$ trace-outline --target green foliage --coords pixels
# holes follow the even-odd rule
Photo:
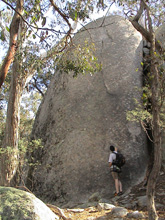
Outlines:
[[[31,157],[29,161],[28,159],[28,165],[31,166],[36,167],[34,166],[40,165],[40,161],[33,157],[33,152],[34,154],[36,150],[37,152],[40,148],[41,151],[44,147],[42,144],[42,140],[40,139],[36,139],[38,140],[32,140],[32,141],[28,143],[28,148],[27,150],[29,155],[30,153],[30,157]]]
[[[24,155],[24,154],[28,152],[28,153],[32,153],[33,152],[37,149],[39,148],[43,148],[42,141],[41,139],[34,140],[30,141],[27,140],[27,138],[21,138],[19,141],[18,147],[20,154]]]
[[[154,80],[153,76],[151,76],[150,72],[148,72],[145,79],[145,85],[142,90],[143,90],[142,93],[141,102],[138,102],[136,99],[134,100],[135,104],[135,108],[132,110],[127,112],[127,120],[132,121],[140,122],[144,122],[144,124],[150,127],[151,130],[152,128],[153,120],[153,116],[152,111],[153,113],[152,98],[152,93],[151,89],[152,81]],[[161,129],[164,129],[165,127],[165,104],[164,99],[165,83],[164,85],[165,78],[164,69],[163,60],[162,56],[161,56],[156,53],[154,54],[156,55],[160,65],[158,66],[159,74],[159,86],[158,84],[159,92],[158,100],[159,110],[160,122],[159,122]],[[142,64],[145,65],[145,64],[146,63]]]
[[[36,167],[34,166],[40,165],[40,164],[39,160],[35,159],[34,160],[33,154],[36,150],[43,149],[43,147],[42,140],[40,139],[29,141],[25,138],[23,138],[19,140],[18,149],[19,147],[19,169],[17,171],[17,176],[18,174],[20,178],[21,177],[23,173],[23,167],[26,165]],[[30,157],[30,158],[27,157],[31,156]]]
[[[21,156],[25,157],[23,156],[28,152],[30,154],[36,150],[40,148],[41,149],[43,148],[42,141],[41,139],[33,140],[29,142],[26,138],[23,138],[19,140],[18,148],[19,150],[20,156]]]
[[[63,71],[67,73],[73,72],[73,77],[77,77],[77,75],[81,73],[82,74],[84,75],[89,73],[92,74],[93,74],[98,71],[101,70],[101,64],[98,63],[98,58],[94,55],[95,51],[95,45],[92,43],[88,43],[88,41],[85,41],[83,46],[79,45],[81,44],[76,45],[72,48],[66,52],[64,53],[62,58],[59,62],[57,68],[61,71]]]
[[[0,107],[0,146],[2,146],[2,141],[4,137],[5,127],[5,116],[2,108],[3,106],[2,104]]]
[[[37,140],[32,140],[32,141],[28,143],[28,152],[32,152],[31,153],[40,148],[41,150],[44,146],[42,144],[42,140],[40,139],[35,139]]]
[[[1,31],[0,34],[0,40],[5,41],[5,35],[3,31]]]
[[[127,112],[127,120],[132,121],[139,122],[143,121],[147,123],[147,124],[151,123],[152,118],[152,114],[147,110],[144,107],[142,103],[139,103],[135,98],[134,102],[135,100],[135,107],[136,105],[135,109]]]
[[[7,154],[8,155],[13,154],[17,155],[17,149],[13,149],[13,147],[9,146],[8,146],[4,148],[0,147],[0,154],[2,155],[3,154]]]
[[[67,1],[66,6],[66,8],[68,11],[69,16],[72,20],[77,21],[75,20],[79,19],[83,21],[85,21],[88,17],[89,19],[89,15],[92,13],[97,9],[98,10],[107,8],[106,7],[106,5],[103,0],[75,0],[73,1]]]

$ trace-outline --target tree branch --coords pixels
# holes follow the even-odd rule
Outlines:
[[[140,8],[137,13],[133,20],[134,21],[138,22],[144,10],[144,3],[142,0],[140,3]]]
[[[37,91],[42,95],[40,96],[44,97],[44,93],[42,91],[38,86],[37,83],[37,79],[34,77],[33,76],[34,83],[31,84],[37,89]]]
[[[10,66],[13,61],[16,52],[17,46],[17,37],[19,29],[20,21],[20,16],[23,12],[23,0],[17,0],[16,12],[17,10],[18,12],[19,13],[15,12],[15,13],[12,20],[10,27],[10,39],[8,51],[1,68],[0,71],[0,89],[6,77]],[[2,0],[2,1],[6,3],[6,2]]]
[[[141,0],[140,7],[140,8],[137,13],[135,17],[133,19],[129,19],[130,21],[137,31],[139,31],[146,40],[151,43],[152,42],[152,38],[150,34],[150,32],[149,32],[139,24],[139,20],[144,10],[148,10],[148,7],[145,1],[143,0]],[[158,41],[159,40],[155,39],[155,44],[156,48],[161,55],[164,51],[164,49]]]
[[[38,30],[49,31],[60,34],[66,34],[66,32],[57,31],[53,29],[50,28],[38,27],[32,25],[27,22],[19,11],[16,9],[9,3],[4,0],[1,0],[6,4],[14,11],[18,14],[21,18],[28,26],[28,27],[33,28]],[[60,12],[60,9],[59,10]]]
[[[69,17],[67,17],[67,15],[62,12],[57,6],[54,2],[53,0],[49,0],[51,4],[55,10],[56,11],[60,14],[60,15],[65,21],[68,25],[69,27],[69,32],[68,30],[67,35],[69,35],[70,34],[72,29],[71,25],[69,21]]]

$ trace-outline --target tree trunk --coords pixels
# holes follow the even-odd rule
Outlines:
[[[1,178],[0,185],[10,186],[10,182],[14,175],[15,175],[18,164],[19,159],[18,146],[18,134],[19,124],[20,106],[22,91],[22,87],[20,82],[19,81],[20,70],[19,65],[20,65],[18,61],[16,59],[13,64],[13,68],[12,73],[13,71],[11,82],[10,92],[9,95],[8,106],[6,123],[5,136],[3,142],[3,146],[4,152],[1,156]]]
[[[33,65],[30,66],[28,71],[25,72],[22,68],[22,58],[18,59],[15,55],[15,59],[13,63],[12,71],[12,75],[11,79],[9,96],[7,114],[6,123],[5,134],[2,147],[5,153],[1,154],[0,167],[0,185],[9,186],[10,186],[11,182],[13,178],[16,173],[19,162],[19,152],[18,148],[19,134],[20,112],[20,107],[22,95],[22,93],[27,83],[27,81],[31,79],[33,75],[35,70]],[[22,43],[21,35],[22,35],[21,31],[23,26],[22,21],[20,24],[20,28],[18,36],[18,40]]]
[[[6,56],[3,62],[2,66],[0,70],[0,89],[4,82],[10,66],[12,62],[13,62],[17,47],[17,39],[20,23],[21,19],[19,14],[21,14],[22,16],[23,10],[23,6],[24,0],[17,0],[17,4],[15,13],[12,20],[10,27],[10,35],[9,48]]]
[[[160,171],[161,165],[161,137],[160,124],[160,120],[159,97],[159,79],[158,64],[158,60],[156,59],[155,50],[155,39],[153,31],[152,32],[151,54],[151,67],[152,87],[152,105],[153,125],[153,130],[154,150],[154,156],[153,167],[148,180],[147,189],[148,208],[149,220],[157,220],[158,218],[156,211],[154,198],[155,194],[155,189],[158,176]]]
[[[10,182],[15,174],[17,169],[19,159],[18,144],[18,133],[19,125],[20,105],[22,93],[24,87],[23,85],[24,83],[21,78],[20,63],[22,62],[18,61],[16,55],[15,58],[12,69],[12,75],[11,79],[9,96],[7,114],[5,131],[5,135],[4,137],[2,146],[3,152],[0,156],[1,156],[0,165],[0,174],[1,172],[0,181],[0,185],[9,186],[10,186]],[[20,17],[15,11],[15,14],[12,20],[11,26],[10,29],[10,43],[12,42],[12,45],[16,43],[16,40],[20,39],[19,34],[21,31],[21,22]],[[17,8],[20,14],[23,10],[23,0],[18,0],[16,10]],[[14,39],[14,43],[12,40]]]
[[[161,166],[161,141],[160,120],[159,93],[159,76],[158,67],[159,61],[156,56],[156,48],[160,55],[163,51],[163,49],[155,38],[154,32],[153,30],[151,17],[150,13],[150,9],[147,4],[145,0],[141,0],[140,3],[140,8],[137,14],[133,20],[131,20],[132,25],[140,32],[145,39],[151,43],[151,51],[150,49],[151,55],[151,60],[150,71],[152,80],[151,84],[152,96],[152,128],[153,132],[154,150],[154,157],[153,166],[149,175],[147,186],[147,204],[148,208],[149,220],[157,220],[158,216],[156,212],[154,197],[155,193],[156,183],[160,170]],[[141,17],[144,10],[148,11],[147,12],[147,18],[149,30],[143,28],[138,22],[139,22],[139,18]]]

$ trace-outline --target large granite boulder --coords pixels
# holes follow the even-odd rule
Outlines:
[[[43,202],[34,196],[34,195],[27,192],[10,187],[0,187],[0,219],[5,220],[57,220],[60,218],[52,212]]]
[[[30,168],[28,176],[28,185],[37,195],[46,197],[50,200],[63,203],[70,201],[77,202],[84,202],[91,195],[97,191],[103,198],[110,198],[114,191],[114,183],[110,175],[108,163],[109,153],[109,145],[112,144],[120,149],[126,157],[126,165],[123,167],[122,178],[124,190],[142,179],[146,169],[147,159],[146,138],[140,123],[134,123],[126,120],[127,111],[134,109],[134,97],[140,102],[140,91],[136,88],[141,88],[142,84],[142,70],[141,66],[142,58],[142,41],[141,36],[132,26],[128,21],[119,16],[111,16],[99,19],[89,24],[81,31],[76,35],[73,41],[75,44],[82,43],[86,40],[94,42],[96,47],[96,54],[99,60],[102,64],[102,70],[92,75],[88,74],[84,76],[80,74],[76,79],[71,75],[59,72],[55,74],[53,78],[37,114],[32,134],[33,139],[41,138],[45,147],[41,150],[39,150],[32,156],[41,163],[34,169]]]

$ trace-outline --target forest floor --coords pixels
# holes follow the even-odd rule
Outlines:
[[[103,210],[99,211],[96,207],[87,207],[89,208],[82,209],[75,211],[73,210],[75,209],[63,209],[63,211],[66,217],[67,217],[66,220],[114,220],[115,218],[110,215],[111,210]],[[157,214],[158,214],[160,220],[165,220],[165,172],[163,171],[162,171],[159,176],[156,186],[156,190],[155,199],[156,204],[160,204],[162,206],[158,206],[157,210]],[[136,201],[138,197],[145,196],[146,194],[146,187],[144,187],[142,183],[141,183],[133,187],[132,187],[132,188],[127,196],[127,199],[130,195],[132,199],[131,202]],[[146,217],[142,219],[148,219],[147,207],[143,207],[137,207],[130,211],[127,207],[128,212],[138,211],[144,215]],[[124,205],[122,205],[122,199],[124,199],[123,195],[120,203],[120,198],[117,199],[117,206],[124,207]],[[131,219],[125,217],[122,219],[124,220]],[[62,219],[60,220],[64,219],[66,218],[60,218]],[[77,209],[76,207],[75,210]]]

